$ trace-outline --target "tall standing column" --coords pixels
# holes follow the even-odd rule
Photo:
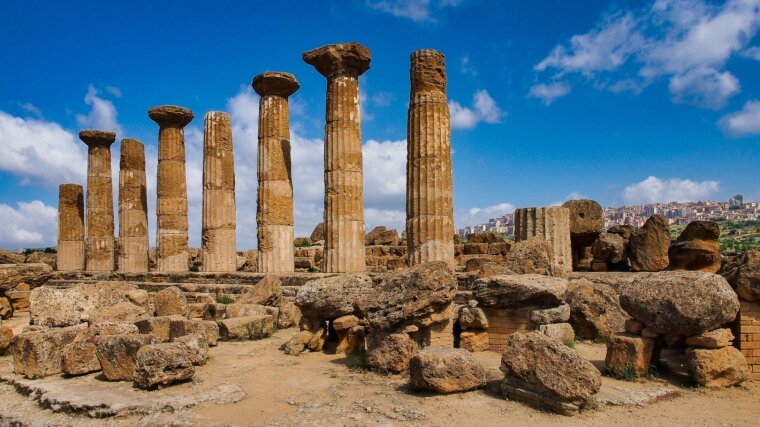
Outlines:
[[[149,109],[148,116],[159,125],[158,152],[157,199],[157,270],[164,272],[177,272],[188,271],[188,212],[185,157],[184,128],[195,117],[189,109],[176,106],[159,106]]]
[[[215,111],[206,113],[204,120],[203,200],[202,211],[202,263],[201,270],[207,272],[234,272],[237,268],[235,180],[231,119],[228,113]]]
[[[88,164],[86,214],[86,271],[112,271],[114,267],[114,226],[113,195],[110,147],[115,140],[115,132],[92,130],[84,130],[79,133],[79,137],[88,147]]]
[[[563,207],[540,207],[536,208],[521,208],[516,210],[514,215],[515,231],[515,238],[518,242],[535,238],[543,239],[548,243],[550,250],[549,256],[552,262],[554,276],[563,277],[572,271],[572,261],[570,231],[570,209]]]
[[[293,194],[291,170],[289,117],[288,97],[298,90],[299,85],[292,73],[268,72],[256,76],[252,83],[253,89],[261,96],[259,109],[258,152],[257,230],[258,248],[257,271],[263,273],[278,273],[294,271],[294,231]]]
[[[149,268],[148,258],[149,246],[147,208],[146,174],[145,169],[145,149],[142,143],[133,139],[122,139],[121,144],[121,150],[119,180],[119,211],[118,270],[124,272],[147,272]]]
[[[84,207],[83,186],[76,184],[60,184],[59,189],[58,222],[58,239],[56,261],[57,270],[65,271],[85,270],[85,248]]]
[[[408,116],[407,151],[406,234],[410,265],[434,261],[445,261],[453,266],[455,262],[454,255],[453,184],[450,137],[450,116],[446,93],[447,79],[443,53],[435,50],[424,49],[412,52],[410,73],[411,89]]]
[[[363,188],[361,129],[358,77],[369,69],[371,57],[369,49],[357,43],[352,43],[329,45],[306,52],[302,57],[305,62],[315,67],[318,72],[327,78],[326,124],[325,131],[325,198],[324,207],[325,241],[323,264],[323,272],[365,272]]]

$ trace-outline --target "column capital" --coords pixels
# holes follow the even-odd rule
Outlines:
[[[302,58],[306,63],[315,67],[319,73],[328,78],[341,75],[358,76],[370,69],[371,53],[367,47],[355,42],[350,42],[323,46],[303,53]]]
[[[193,120],[194,116],[191,110],[183,107],[170,105],[163,105],[154,107],[148,110],[148,116],[160,126],[173,126],[184,127]]]
[[[254,77],[252,81],[252,86],[256,93],[262,96],[273,96],[288,97],[298,90],[300,86],[294,75],[286,72],[265,72]]]
[[[111,131],[91,130],[82,130],[79,134],[80,140],[90,147],[95,146],[101,146],[110,147],[116,139],[116,133]]]

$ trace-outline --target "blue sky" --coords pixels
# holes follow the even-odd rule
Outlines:
[[[200,245],[202,122],[205,111],[228,110],[233,118],[237,181],[239,249],[255,248],[256,143],[258,100],[250,87],[251,78],[262,71],[287,71],[295,74],[302,87],[290,100],[297,235],[307,235],[322,216],[322,147],[326,82],[322,76],[301,60],[301,52],[329,43],[357,41],[372,49],[371,69],[361,79],[367,227],[382,224],[403,229],[409,53],[420,48],[437,48],[446,54],[452,124],[456,223],[461,227],[506,213],[517,207],[555,204],[574,197],[589,197],[608,205],[677,200],[724,199],[736,192],[760,201],[760,36],[760,0],[514,1],[458,0],[379,0],[244,2],[146,1],[116,2],[89,1],[65,2],[29,0],[3,3],[0,12],[0,56],[3,62],[0,104],[0,248],[54,245],[58,183],[86,181],[86,150],[75,134],[84,127],[117,130],[118,138],[137,138],[147,145],[151,229],[155,228],[155,162],[157,127],[147,116],[148,107],[173,103],[191,108],[197,117],[186,130],[191,245]],[[118,164],[118,143],[113,146],[114,167]]]

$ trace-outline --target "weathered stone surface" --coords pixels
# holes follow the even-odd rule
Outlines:
[[[468,305],[461,308],[459,314],[459,323],[462,330],[477,329],[488,329],[488,320],[482,309]]]
[[[552,271],[552,265],[549,256],[549,247],[547,241],[540,239],[531,239],[524,241],[516,242],[504,258],[503,265],[515,274],[534,274],[549,275]]]
[[[522,208],[516,210],[514,216],[516,241],[519,242],[534,239],[542,239],[547,242],[551,268],[550,273],[556,276],[563,276],[572,271],[572,256],[569,221],[570,210],[564,207],[540,207],[536,208]]]
[[[760,250],[742,253],[726,264],[721,273],[736,291],[740,298],[747,301],[760,301]]]
[[[84,130],[79,133],[80,138],[88,147],[87,185],[86,204],[86,271],[112,271],[114,267],[114,226],[113,195],[110,146],[115,140],[116,134],[113,132],[93,130]]]
[[[295,303],[306,317],[321,319],[332,319],[354,313],[354,304],[367,296],[367,292],[372,286],[372,280],[367,274],[349,274],[314,280],[299,288],[296,295]]]
[[[325,239],[324,228],[324,222],[321,222],[316,225],[311,234],[309,238],[312,242],[324,241]]]
[[[134,379],[135,363],[135,356],[140,348],[146,345],[153,344],[157,341],[155,338],[149,335],[137,334],[123,334],[121,335],[113,335],[100,337],[97,341],[96,348],[96,354],[105,378],[112,381],[130,381]]]
[[[383,276],[379,285],[367,290],[356,303],[356,307],[361,316],[366,318],[371,326],[378,331],[391,332],[408,325],[426,326],[444,319],[434,319],[434,315],[442,313],[449,308],[457,292],[457,280],[451,267],[446,261],[437,261],[417,265],[407,269],[388,273]]]
[[[601,233],[597,239],[593,242],[591,249],[595,262],[603,262],[613,264],[617,264],[626,261],[627,254],[626,247],[627,242],[623,237],[618,234],[612,233]]]
[[[400,373],[408,370],[412,358],[417,351],[417,346],[406,333],[394,333],[386,335],[377,334],[370,337],[369,349],[367,355],[367,364],[369,368],[377,371],[384,372]]]
[[[173,320],[185,320],[184,316],[176,315],[171,315],[169,316],[164,316],[152,317],[136,321],[134,324],[137,327],[140,334],[149,334],[155,338],[159,342],[168,342],[171,338],[171,324]]]
[[[20,253],[4,249],[0,249],[0,264],[23,264],[25,261],[25,255]]]
[[[709,221],[691,221],[675,242],[670,245],[669,252],[670,269],[681,270],[702,271],[716,273],[721,269],[721,255],[718,240],[720,229],[718,223]]]
[[[96,347],[95,343],[87,341],[77,341],[65,345],[62,350],[62,370],[65,375],[81,375],[99,371],[101,367],[96,355]]]
[[[274,332],[274,320],[273,316],[265,314],[257,314],[248,316],[226,319],[218,321],[220,336],[226,340],[256,340],[265,338],[271,336]]]
[[[489,341],[488,332],[483,330],[469,330],[461,333],[459,337],[459,344],[461,348],[471,352],[480,352],[489,350]]]
[[[359,324],[359,320],[356,316],[350,315],[342,316],[333,320],[333,328],[337,331],[339,331],[353,328]]]
[[[558,306],[550,308],[538,309],[531,311],[530,316],[530,321],[536,325],[543,325],[555,323],[563,323],[568,321],[570,317],[570,306],[567,304],[562,304]]]
[[[272,307],[256,304],[234,303],[226,306],[226,318],[242,317],[251,315],[266,314],[270,315],[275,319],[277,319],[280,310],[276,307]]]
[[[136,364],[134,374],[134,382],[138,387],[149,389],[159,386],[165,386],[191,379],[195,372],[188,349],[183,343],[162,343],[143,346],[135,355]]]
[[[550,338],[562,343],[567,343],[574,340],[575,336],[572,326],[568,323],[554,323],[552,324],[544,324],[538,326],[538,331]]]
[[[503,239],[499,237],[496,233],[492,232],[484,232],[480,233],[475,233],[467,235],[467,243],[487,243],[489,244],[503,241]]]
[[[589,400],[601,388],[601,375],[592,363],[582,358],[573,350],[561,343],[537,332],[515,333],[508,338],[507,347],[502,356],[501,370],[506,374],[501,388],[508,397],[520,399],[519,390],[527,390],[550,401],[575,405],[575,409]],[[557,406],[550,406],[550,408],[556,410]]]
[[[9,298],[4,297],[0,297],[0,319],[9,319],[13,316],[15,309]]]
[[[736,294],[722,277],[714,274],[699,272],[660,272],[634,281],[631,285],[624,287],[620,295],[621,307],[634,318],[644,323],[646,327],[659,334],[677,334],[687,336],[697,335],[705,331],[716,329],[734,320],[739,309],[739,301]]]
[[[691,347],[711,348],[712,349],[730,346],[735,338],[730,329],[726,328],[720,328],[687,338],[685,344]]]
[[[625,332],[636,335],[640,335],[644,327],[643,323],[640,322],[634,319],[626,319],[624,326]]]
[[[475,298],[481,305],[486,307],[513,308],[533,305],[546,306],[557,306],[563,303],[568,286],[568,280],[561,278],[551,277],[535,274],[527,274],[523,275],[506,275],[480,279],[476,281],[473,289]]]
[[[702,386],[714,388],[719,387],[727,387],[737,385],[745,381],[750,379],[750,374],[746,359],[738,349],[729,346],[718,349],[694,349],[687,352],[686,365],[693,379]]]
[[[649,371],[652,360],[651,361],[655,345],[654,339],[635,335],[623,334],[613,334],[607,338],[607,351],[605,361],[607,371],[613,375],[620,378],[639,377],[645,376]]]
[[[313,332],[306,330],[302,330],[292,336],[281,348],[285,354],[296,356],[303,352],[308,344],[311,340],[313,336]]]
[[[129,323],[133,323],[145,318],[149,317],[149,314],[141,307],[126,301],[123,301],[109,307],[99,307],[91,310],[88,317],[88,322],[91,324],[106,323],[117,323],[122,322]]]
[[[41,330],[34,332],[27,332],[14,336],[11,341],[10,348],[14,361],[14,370],[16,374],[23,375],[27,378],[40,378],[61,373],[63,368],[63,360],[62,351],[64,346],[74,341],[78,333],[83,329],[84,325]]]
[[[209,345],[205,334],[191,334],[176,338],[174,342],[180,343],[186,346],[189,353],[189,357],[192,364],[197,366],[205,364],[208,358]]]
[[[372,245],[396,245],[398,242],[398,232],[394,229],[389,230],[384,226],[377,226],[372,230],[365,235],[365,245],[369,246]]]
[[[121,302],[131,302],[131,297],[137,287],[121,282],[98,282],[93,284],[79,284],[72,288],[60,289],[44,286],[33,289],[30,295],[30,316],[32,324],[50,327],[57,327],[74,325],[88,320],[91,312],[97,308],[113,306]]]
[[[432,346],[424,349],[412,357],[410,364],[410,382],[415,388],[433,391],[439,393],[448,393],[465,391],[483,387],[486,383],[486,374],[485,369],[482,365],[469,351],[445,346]]]
[[[185,295],[179,288],[171,286],[173,287],[166,288],[154,294],[154,298],[155,312],[156,316],[180,315],[187,316],[189,312]]]
[[[603,211],[601,206],[597,201],[586,199],[578,199],[576,200],[568,200],[562,206],[570,210],[570,230],[573,246],[587,246],[591,245],[603,229]]]
[[[586,279],[574,280],[570,283],[570,289],[565,298],[570,307],[570,317],[569,321],[578,335],[587,339],[606,338],[613,334],[623,331],[625,322],[629,317],[621,307],[618,298],[618,294],[612,287],[602,284],[592,283]]]
[[[142,143],[133,139],[122,139],[121,144],[119,179],[119,238],[117,243],[118,261],[118,270],[125,272],[144,272],[149,271],[149,261],[148,257],[149,243],[147,209],[147,192],[145,164],[145,149]]]
[[[0,355],[4,354],[8,349],[10,345],[14,335],[12,329],[6,325],[0,325]]]
[[[279,307],[279,311],[277,319],[277,329],[286,329],[297,325],[302,316],[300,309],[292,302],[287,299],[280,300]]]
[[[16,288],[20,283],[25,283],[33,287],[39,286],[43,284],[53,276],[53,269],[48,264],[42,263],[35,263],[33,264],[0,264],[0,291],[7,291]]]
[[[265,305],[270,306],[275,306],[279,304],[283,297],[282,284],[279,278],[273,275],[266,275],[260,280],[248,291],[238,296],[236,302]]]
[[[206,337],[209,346],[216,346],[220,335],[220,329],[218,323],[215,321],[198,321],[185,319],[180,316],[171,316],[170,331],[170,341],[188,335],[200,335]]]
[[[654,215],[649,218],[641,229],[635,231],[631,237],[629,243],[629,256],[631,267],[634,271],[660,271],[666,269],[669,263],[668,252],[670,245],[670,239],[668,221],[660,215]]]

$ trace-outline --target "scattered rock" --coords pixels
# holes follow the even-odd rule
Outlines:
[[[489,244],[493,243],[502,242],[503,239],[493,232],[483,232],[479,233],[475,233],[467,235],[467,242],[475,244]]]
[[[716,273],[721,269],[721,255],[718,240],[720,229],[718,223],[710,221],[691,221],[675,242],[671,245],[669,250],[670,268],[674,270],[681,270],[702,271]]]
[[[88,320],[90,324],[107,323],[119,323],[117,322],[133,323],[149,317],[149,315],[145,310],[145,309],[130,302],[122,301],[112,306],[96,308],[89,312]]]
[[[368,291],[372,286],[372,280],[367,274],[348,274],[314,280],[300,287],[297,292],[295,302],[304,316],[321,319],[332,319],[354,313],[354,304],[359,300],[365,297]]]
[[[394,229],[389,230],[382,226],[376,226],[373,230],[366,234],[365,239],[365,245],[394,245],[398,244],[399,237],[398,232]]]
[[[760,301],[760,250],[742,253],[724,266],[722,274],[736,291],[740,298],[747,301]]]
[[[135,356],[136,364],[134,372],[134,383],[141,388],[150,389],[159,386],[165,386],[191,379],[195,371],[187,347],[181,343],[162,343],[142,346]]]
[[[595,262],[602,262],[612,264],[617,264],[625,261],[627,256],[626,247],[627,241],[621,235],[613,233],[601,233],[597,239],[593,244],[591,249]]]
[[[696,336],[688,337],[685,342],[686,345],[692,347],[708,348],[713,349],[730,346],[735,338],[730,329],[726,328],[721,328],[706,332]]]
[[[567,200],[562,206],[570,210],[570,231],[573,247],[590,246],[599,235],[603,228],[603,210],[600,204],[594,200],[586,199]]]
[[[185,320],[184,316],[176,315],[169,316],[165,316],[153,317],[139,320],[133,323],[137,327],[140,334],[150,334],[159,342],[167,342],[171,340],[171,324],[173,320]]]
[[[629,379],[633,377],[641,377],[646,375],[649,371],[652,357],[655,345],[654,339],[635,335],[623,334],[614,334],[607,338],[607,351],[605,361],[606,369],[613,375],[619,378]]]
[[[478,388],[486,385],[486,374],[485,369],[482,365],[469,351],[445,346],[432,346],[424,349],[412,357],[409,368],[411,385],[419,389],[433,391],[439,393],[461,392]]]
[[[266,275],[254,285],[252,289],[240,295],[235,301],[239,303],[257,304],[269,306],[277,306],[282,299],[282,284],[279,278],[273,275]]]
[[[570,317],[569,321],[573,328],[579,336],[587,339],[606,338],[612,335],[623,331],[625,322],[629,317],[621,307],[618,298],[618,293],[610,286],[599,283],[593,283],[585,279],[581,279],[570,282],[570,289],[565,298],[570,307]]]
[[[0,249],[0,264],[23,264],[26,257],[22,254],[17,252],[9,251],[11,250]]]
[[[714,388],[717,387],[727,387],[737,385],[751,378],[746,359],[738,349],[730,346],[718,349],[694,349],[687,352],[686,365],[693,379],[702,386]]]
[[[668,252],[670,245],[670,239],[668,221],[660,215],[657,214],[650,217],[645,223],[641,229],[637,230],[631,237],[629,243],[629,254],[631,266],[634,271],[663,271],[669,264]]]
[[[0,325],[0,355],[4,354],[10,346],[12,339],[14,335],[12,329],[6,325]]]
[[[312,242],[323,241],[325,240],[325,231],[324,224],[325,223],[321,222],[320,223],[316,225],[312,232],[310,236],[310,239]]]
[[[568,284],[567,279],[544,276],[536,274],[526,274],[522,275],[508,275],[479,279],[475,282],[473,290],[476,300],[482,305],[486,307],[511,308],[523,307],[532,305],[543,306],[557,306],[563,303]]]
[[[537,330],[546,336],[559,342],[564,344],[575,340],[575,333],[572,327],[569,323],[555,323],[551,324],[540,325]]]
[[[280,329],[286,329],[297,325],[302,316],[299,308],[294,303],[287,299],[283,298],[278,305],[279,311],[277,319],[277,327]]]
[[[158,292],[153,295],[156,316],[180,315],[188,317],[187,316],[189,312],[185,295],[179,288],[173,286],[164,289]]]
[[[417,346],[406,333],[394,333],[389,335],[377,334],[371,336],[369,350],[367,356],[367,364],[369,368],[377,371],[384,372],[400,373],[408,370],[411,359],[417,351]]]
[[[479,308],[468,305],[461,308],[459,315],[459,323],[462,330],[475,329],[488,329],[488,320],[483,310]]]
[[[25,283],[33,287],[41,286],[43,284],[53,276],[53,269],[50,265],[43,263],[34,263],[30,264],[0,264],[0,291],[7,291],[16,288],[20,283]]]
[[[502,265],[515,274],[531,274],[550,275],[553,269],[551,260],[549,255],[550,250],[547,242],[541,239],[530,239],[524,241],[516,242],[504,258]]]
[[[624,326],[625,331],[632,334],[636,335],[640,335],[644,327],[643,323],[640,322],[634,319],[626,319]]]
[[[156,339],[149,335],[137,334],[123,334],[117,335],[103,336],[97,340],[96,349],[96,354],[105,378],[112,381],[130,381],[134,379],[135,363],[135,356],[140,348],[147,345],[156,343]]]
[[[567,322],[570,318],[570,306],[566,303],[555,307],[533,310],[530,314],[530,321],[536,325],[542,325]]]
[[[634,318],[644,323],[646,327],[657,333],[666,335],[675,334],[687,336],[694,336],[706,331],[716,329],[734,320],[739,310],[739,299],[723,277],[714,274],[699,272],[662,272],[634,280],[632,284],[623,288],[620,297],[621,307]]]
[[[205,364],[208,358],[209,347],[207,338],[201,334],[189,334],[191,335],[186,335],[176,338],[174,342],[180,343],[186,346],[188,350],[190,360],[192,364],[197,366]]]
[[[292,336],[282,347],[285,354],[292,355],[296,356],[303,352],[308,344],[311,340],[314,334],[307,330],[302,330]]]
[[[469,330],[461,333],[459,337],[459,347],[471,352],[480,352],[489,350],[489,336],[487,331],[483,330]]]
[[[269,337],[274,333],[274,320],[273,316],[265,314],[257,314],[248,316],[226,319],[218,321],[220,336],[227,340],[257,340]]]
[[[62,370],[64,374],[73,376],[86,374],[99,371],[101,370],[101,366],[96,354],[96,346],[94,342],[86,341],[75,341],[64,346],[62,352]]]
[[[62,352],[64,346],[74,341],[77,335],[85,326],[81,325],[68,327],[49,329],[17,335],[12,338],[10,348],[13,355],[15,373],[31,379],[44,377],[61,373],[63,368],[63,357]]]
[[[131,302],[129,297],[137,290],[136,286],[116,281],[104,281],[91,284],[78,284],[71,288],[59,289],[42,285],[32,290],[30,296],[30,324],[51,327],[73,326],[79,323],[88,321],[91,312],[97,308],[110,307],[122,302]]]

